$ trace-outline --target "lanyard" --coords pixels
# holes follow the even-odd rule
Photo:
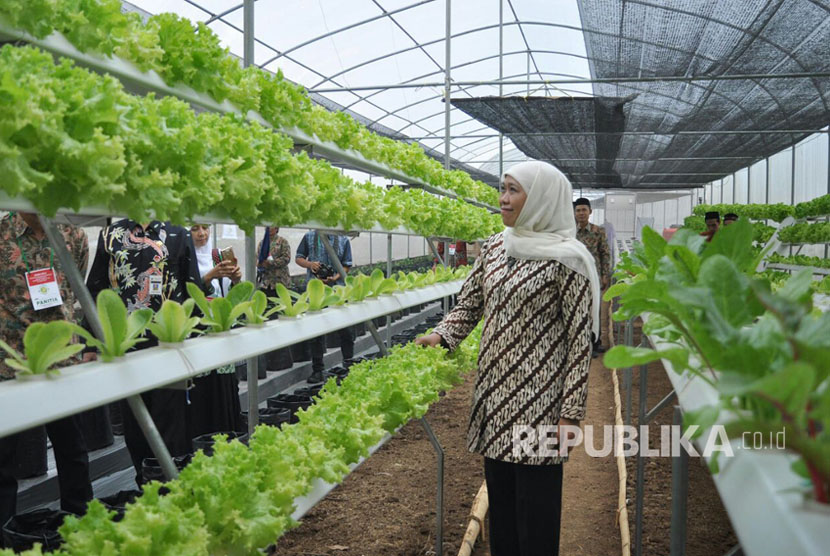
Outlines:
[[[27,272],[31,271],[26,255],[25,251],[23,248],[19,237],[17,237],[17,243],[19,247],[24,264]],[[54,251],[50,246],[50,267],[54,269]]]
[[[315,232],[316,246],[316,254],[318,259],[322,259],[324,253],[327,260],[329,259],[327,250],[325,250],[322,244],[322,240],[320,239],[319,232]],[[333,243],[330,237],[330,243],[332,243],[333,249],[339,260],[340,255],[337,251],[338,244],[336,247],[337,239]]]

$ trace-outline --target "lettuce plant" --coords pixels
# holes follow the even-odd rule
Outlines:
[[[397,284],[394,278],[385,278],[383,272],[379,269],[375,269],[369,277],[369,293],[366,297],[376,297],[383,294],[394,292],[397,288]]]
[[[191,298],[182,303],[171,300],[165,300],[159,311],[154,314],[151,322],[146,325],[148,329],[160,342],[175,343],[182,342],[197,330],[200,320],[199,318],[191,315],[196,302]]]
[[[309,281],[307,288],[308,311],[318,311],[330,305],[336,304],[340,299],[331,287],[327,286],[320,280],[315,278]]]
[[[231,287],[226,298],[219,297],[208,300],[200,288],[191,282],[187,282],[187,290],[189,294],[204,315],[199,321],[209,327],[209,331],[215,333],[227,331],[233,327],[250,306],[254,287],[251,282],[243,281]]]
[[[245,318],[246,324],[253,325],[260,325],[265,323],[271,315],[279,311],[281,306],[277,305],[268,310],[268,298],[264,292],[258,290],[253,293],[249,306],[245,312]]]
[[[147,308],[135,310],[128,315],[127,309],[119,295],[112,290],[106,289],[99,293],[96,302],[98,316],[104,335],[103,339],[98,339],[79,327],[78,333],[84,337],[89,345],[95,346],[99,350],[104,361],[110,361],[124,355],[137,344],[147,340],[143,336],[148,324],[153,317],[153,311]]]
[[[351,287],[348,300],[351,302],[359,302],[364,300],[371,292],[371,283],[368,277],[362,274],[357,274],[359,275],[346,277],[347,286]]]
[[[37,375],[41,374],[54,375],[60,374],[58,370],[51,368],[57,363],[73,356],[83,349],[83,344],[71,343],[73,335],[77,333],[80,327],[65,321],[54,321],[47,323],[38,322],[30,324],[24,335],[24,354],[22,355],[4,341],[0,340],[0,347],[12,357],[5,359],[5,363],[16,371],[16,376]]]
[[[693,231],[681,229],[667,242],[650,228],[644,228],[642,242],[617,267],[618,282],[606,292],[606,299],[619,296],[620,310],[614,314],[614,320],[627,320],[648,311],[650,315],[643,332],[662,339],[671,346],[658,350],[617,345],[604,356],[608,368],[628,367],[662,359],[670,360],[676,372],[689,371],[718,391],[718,402],[684,415],[684,425],[697,424],[704,430],[721,419],[731,439],[750,433],[786,432],[787,448],[800,456],[792,470],[812,482],[814,500],[830,504],[830,373],[826,362],[830,360],[830,313],[813,313],[810,269],[793,275],[775,292],[766,276],[753,274],[761,255],[752,249],[753,230],[750,223],[743,219],[719,231],[709,243]],[[709,462],[716,473],[717,458]]]
[[[278,309],[281,314],[287,317],[295,317],[304,313],[309,309],[308,296],[308,291],[302,294],[298,294],[290,290],[281,284],[277,284],[276,287],[277,298],[273,299],[277,304]]]

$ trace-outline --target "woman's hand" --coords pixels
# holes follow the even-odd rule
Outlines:
[[[563,417],[559,420],[557,433],[559,446],[561,447],[566,441],[569,447],[573,447],[576,436],[577,435],[576,430],[568,428],[563,429],[562,427],[574,427],[578,429],[580,426],[580,421]]]
[[[242,271],[238,265],[232,268],[230,272],[228,277],[231,279],[232,283],[236,284],[240,282],[242,278]]]
[[[215,266],[209,271],[205,275],[203,278],[206,283],[210,283],[214,279],[218,279],[227,277],[231,279],[234,269],[239,270],[237,266],[233,265],[231,261],[222,261]]]
[[[441,344],[442,338],[439,334],[435,333],[431,333],[431,334],[417,338],[414,342],[417,345],[429,347],[436,347]]]

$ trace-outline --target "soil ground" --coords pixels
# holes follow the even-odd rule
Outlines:
[[[434,451],[420,423],[412,421],[311,511],[299,527],[278,541],[276,556],[395,556],[434,555],[436,471]],[[565,468],[561,547],[561,555],[611,556],[622,553],[616,511],[619,481],[614,457],[590,458],[581,447],[575,450]],[[469,521],[469,507],[483,480],[482,457],[466,452],[465,433],[473,380],[471,374],[464,383],[450,392],[430,409],[427,418],[445,450],[444,555],[456,555]],[[689,509],[687,555],[704,556],[723,554],[737,542],[706,468],[694,459],[690,461]],[[646,465],[643,554],[669,554],[671,459],[654,457]],[[595,358],[590,369],[587,424],[601,425],[614,423],[613,388],[609,371]],[[649,407],[655,404],[672,388],[661,366],[655,363],[649,371]],[[630,529],[633,543],[635,458],[627,460]],[[671,405],[656,417],[655,425],[672,423]],[[473,556],[490,556],[485,542],[479,540]],[[635,372],[633,408],[637,407],[638,380]]]

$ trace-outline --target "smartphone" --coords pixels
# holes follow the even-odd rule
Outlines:
[[[232,247],[227,247],[220,250],[220,257],[222,261],[231,261],[234,266],[238,265],[237,264],[237,260]]]

